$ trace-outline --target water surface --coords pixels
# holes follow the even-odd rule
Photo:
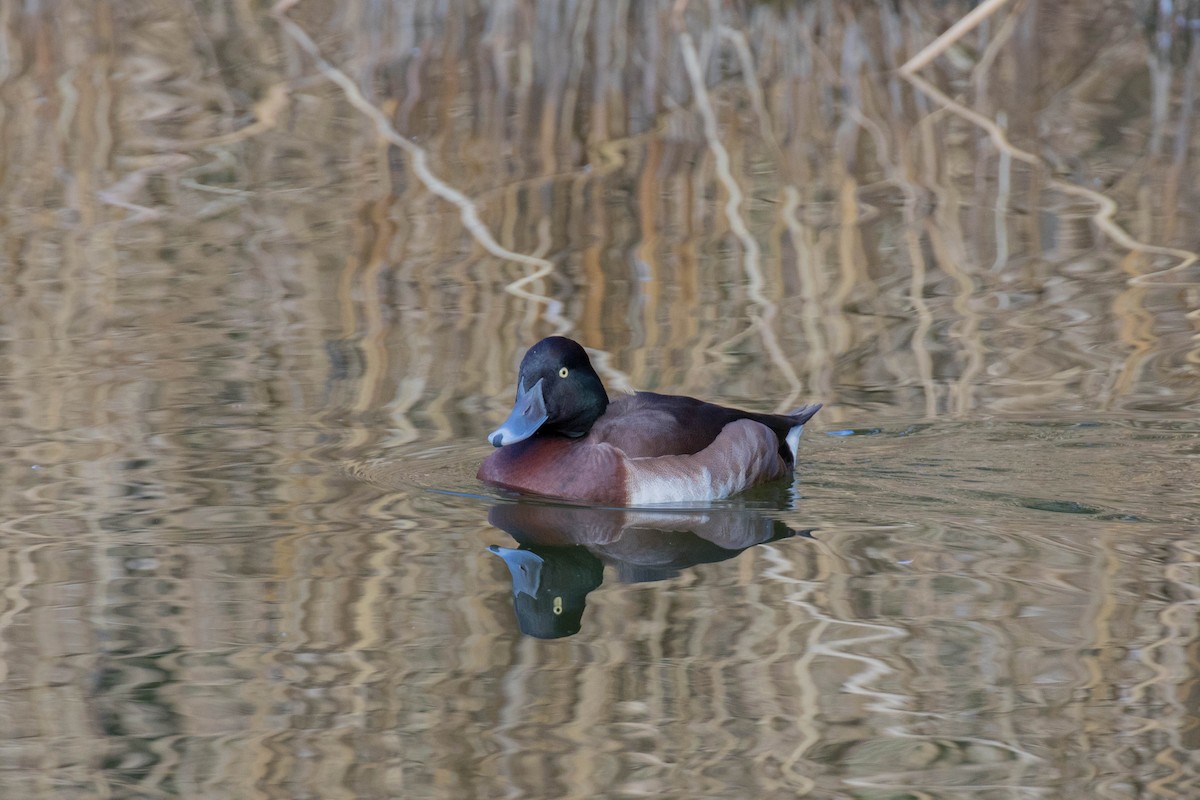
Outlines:
[[[1174,798],[1196,796],[1200,736],[1200,269],[1188,260],[1197,226],[1194,23],[1171,5],[1011,2],[907,81],[897,69],[969,10],[969,4],[709,3],[298,3],[284,23],[246,3],[145,3],[0,4],[0,292],[0,454],[0,796],[29,798],[482,797]],[[797,478],[708,507],[632,512],[517,499],[478,484],[473,474],[512,398],[523,349],[552,332],[585,342],[610,389],[678,392],[764,411],[826,403],[805,434]],[[379,108],[405,146],[382,140],[361,102]]]

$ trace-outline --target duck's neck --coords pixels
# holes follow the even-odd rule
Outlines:
[[[596,421],[606,412],[609,400],[602,384],[596,377],[593,384],[587,387],[588,391],[582,393],[575,404],[571,416],[564,419],[557,420],[553,426],[552,431],[571,438],[577,438],[587,435]]]

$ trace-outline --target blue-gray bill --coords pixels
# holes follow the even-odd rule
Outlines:
[[[494,448],[522,441],[533,435],[548,418],[542,388],[543,380],[539,379],[534,385],[527,390],[520,386],[513,409],[502,425],[487,437]]]

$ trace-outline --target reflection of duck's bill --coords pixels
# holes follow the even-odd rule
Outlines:
[[[532,597],[536,597],[541,578],[544,559],[531,551],[500,547],[493,544],[486,549],[492,553],[502,558],[510,571],[514,595],[523,593]]]

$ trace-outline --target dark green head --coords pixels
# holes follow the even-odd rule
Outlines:
[[[539,432],[575,437],[586,435],[594,423],[606,410],[608,403],[607,394],[583,347],[569,338],[553,336],[542,340],[528,350],[520,365],[516,402],[512,411],[504,423],[487,438],[496,447],[521,441]]]

